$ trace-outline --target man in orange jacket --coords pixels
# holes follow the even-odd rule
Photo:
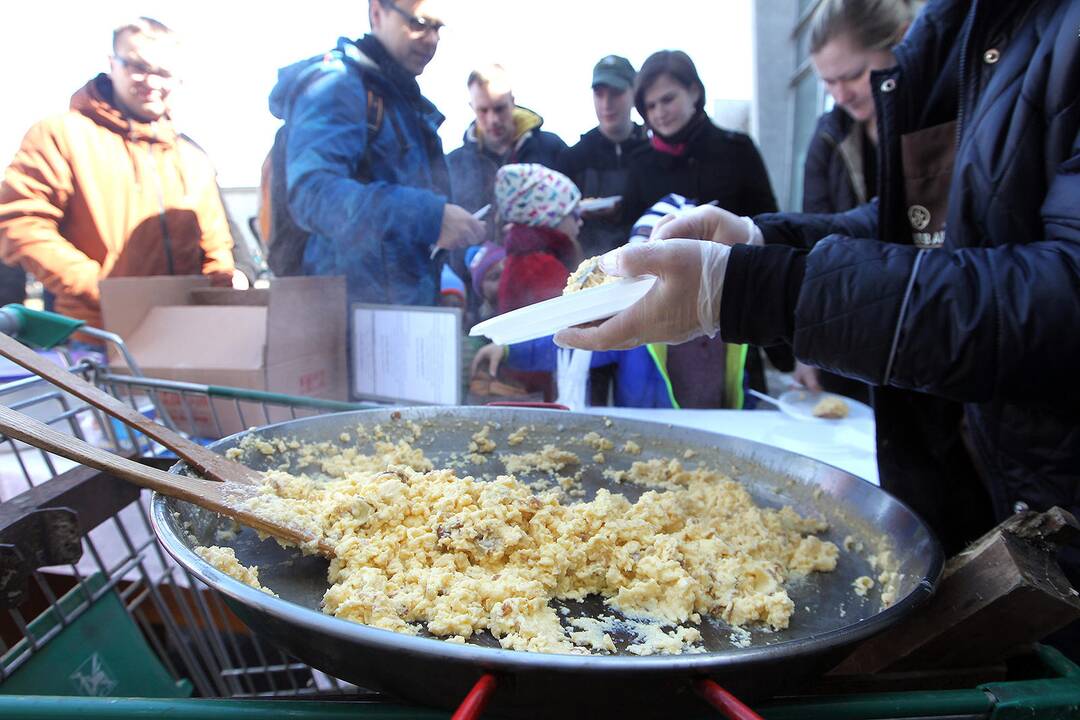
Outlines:
[[[205,274],[216,284],[229,285],[233,272],[232,239],[212,164],[199,147],[175,130],[170,119],[171,92],[179,83],[174,73],[179,47],[172,30],[151,18],[140,18],[114,31],[110,73],[97,75],[73,95],[68,112],[39,122],[28,131],[0,186],[0,259],[9,264],[19,263],[56,296],[55,311],[101,326],[98,281],[105,277]]]

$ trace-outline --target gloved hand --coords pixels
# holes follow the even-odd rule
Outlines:
[[[746,244],[758,245],[763,244],[761,233],[750,218],[738,216],[718,207],[706,205],[678,215],[668,215],[657,222],[650,236],[650,240],[666,240],[672,238],[690,238],[710,241],[727,245]]]
[[[610,275],[625,277],[651,275],[657,277],[656,283],[642,299],[617,315],[591,327],[568,328],[556,334],[554,340],[560,346],[594,350],[627,349],[654,342],[681,343],[702,335],[713,337],[718,330],[720,299],[730,248],[722,244],[681,239],[624,246],[604,255],[600,267]]]

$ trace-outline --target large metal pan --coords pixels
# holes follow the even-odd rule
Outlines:
[[[586,461],[593,451],[568,444],[594,430],[620,446],[629,439],[643,447],[639,458],[609,451],[606,467],[627,468],[636,459],[681,457],[691,449],[695,458],[742,481],[761,506],[791,505],[802,514],[823,517],[831,526],[825,537],[840,545],[849,534],[866,546],[863,553],[842,552],[836,572],[814,575],[787,588],[797,607],[789,628],[780,632],[753,631],[750,647],[734,647],[724,622],[709,620],[701,627],[708,653],[642,657],[622,653],[610,656],[545,655],[503,650],[489,635],[460,646],[432,638],[407,636],[327,616],[318,610],[326,585],[327,560],[284,549],[245,530],[224,543],[216,534],[227,521],[193,506],[158,495],[152,502],[152,523],[162,543],[179,563],[224,595],[237,614],[255,631],[310,665],[345,680],[423,704],[454,708],[484,673],[495,673],[500,679],[489,712],[524,717],[670,716],[704,708],[689,689],[692,680],[709,677],[743,697],[758,698],[774,694],[830,667],[850,647],[901,619],[930,595],[942,569],[943,555],[931,533],[910,509],[875,486],[841,470],[783,450],[714,433],[652,423],[554,411],[511,408],[414,408],[364,411],[297,420],[253,430],[259,437],[339,442],[340,433],[378,424],[392,434],[410,420],[425,428],[417,444],[438,464],[466,451],[471,435],[488,423],[500,450],[527,452],[551,442],[575,450]],[[875,576],[867,556],[885,546],[892,549],[903,577],[898,602],[883,611],[876,588],[864,599],[853,593],[852,580],[862,575]],[[231,545],[242,563],[259,566],[261,581],[280,595],[277,599],[233,580],[200,559],[191,548],[201,544]],[[588,467],[582,480],[589,499],[601,486],[634,498],[642,489],[605,481],[598,467]],[[523,444],[508,449],[505,436],[524,425],[533,427]],[[598,602],[576,604],[574,612],[611,613]],[[471,473],[493,475],[504,469],[495,458]],[[219,453],[239,444],[240,434],[214,444]],[[621,649],[629,638],[615,638]]]

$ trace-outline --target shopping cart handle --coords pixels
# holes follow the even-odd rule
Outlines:
[[[13,337],[30,346],[43,349],[49,349],[64,342],[75,332],[83,326],[85,322],[47,311],[33,310],[19,304],[9,304],[0,309],[0,333]]]

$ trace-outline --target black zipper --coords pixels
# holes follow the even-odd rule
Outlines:
[[[955,141],[957,152],[959,152],[962,134],[965,107],[968,93],[967,72],[967,65],[970,42],[974,27],[975,18],[978,11],[979,0],[973,0],[971,8],[965,22],[964,33],[962,42],[958,76],[958,105],[956,127],[956,137]]]

